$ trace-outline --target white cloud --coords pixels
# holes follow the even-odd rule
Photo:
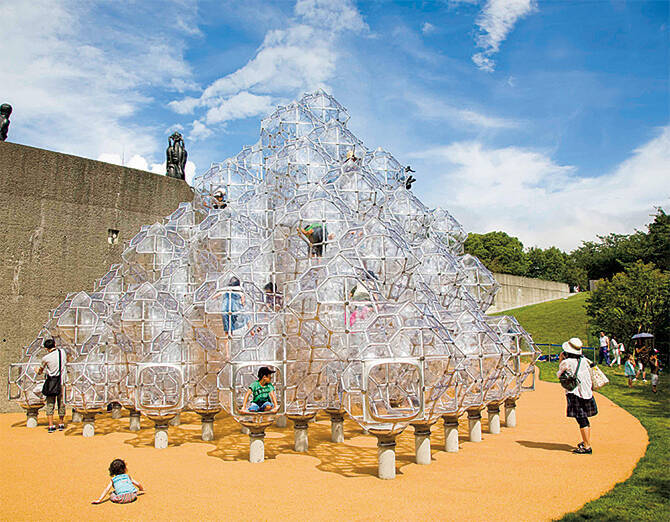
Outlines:
[[[206,123],[211,124],[219,123],[231,120],[266,114],[272,111],[274,107],[271,96],[258,96],[245,91],[241,92],[221,101],[219,104],[209,109],[206,115]]]
[[[170,17],[171,5],[162,5],[160,10],[153,10],[144,3],[135,8],[131,17],[124,16],[122,9],[113,4],[104,9],[98,9],[97,4],[71,1],[36,0],[29,2],[0,2],[0,18],[3,22],[0,68],[2,72],[2,97],[14,105],[12,139],[32,145],[93,158],[106,154],[131,158],[136,155],[150,157],[162,148],[160,131],[153,127],[134,123],[130,118],[153,102],[148,92],[157,86],[185,87],[193,83],[191,70],[182,57],[185,46],[183,36],[193,32],[193,9],[181,16],[181,29],[164,23]],[[155,22],[147,25],[147,18]]]
[[[536,9],[536,0],[488,0],[477,18],[476,23],[480,31],[476,38],[478,47],[484,50],[472,56],[472,60],[480,69],[490,72],[494,70],[495,64],[492,56],[498,52],[502,43],[519,19],[524,17]]]
[[[492,129],[504,129],[517,128],[520,124],[515,120],[501,118],[485,115],[475,111],[462,109],[456,112],[462,121],[478,127]]]
[[[465,123],[468,126],[486,129],[511,129],[521,127],[521,122],[517,120],[498,117],[484,114],[472,109],[464,109],[430,96],[417,95],[416,93],[412,93],[407,100],[416,106],[420,114],[424,119],[433,120],[445,120],[451,122]]]
[[[328,87],[327,82],[334,77],[337,69],[338,55],[336,41],[345,33],[358,34],[369,30],[355,6],[350,0],[297,0],[295,7],[295,16],[286,27],[267,32],[261,45],[253,58],[240,68],[212,82],[198,98],[190,96],[169,102],[168,106],[179,114],[205,114],[193,122],[193,135],[201,137],[212,130],[208,127],[232,120],[256,116],[263,116],[272,111],[279,102],[305,92]]]
[[[435,31],[435,26],[429,22],[425,22],[422,26],[421,30],[423,34],[429,34]]]
[[[195,163],[189,160],[188,160],[185,166],[185,180],[190,186],[191,184],[197,168]],[[161,163],[157,163],[151,164],[150,169],[143,169],[149,171],[155,174],[164,175],[166,174],[166,161]]]
[[[114,153],[101,153],[97,158],[97,160],[103,162],[118,165],[122,165],[123,163],[121,155]]]
[[[412,155],[440,172],[426,197],[428,203],[448,208],[467,230],[478,232],[502,230],[520,238],[526,246],[538,245],[544,247],[554,245],[566,250],[576,248],[582,242],[607,233],[630,233],[648,222],[654,206],[663,206],[667,209],[670,204],[670,188],[668,170],[670,163],[670,126],[662,128],[659,135],[634,151],[631,156],[611,172],[592,178],[578,177],[575,167],[557,164],[544,153],[515,147],[491,149],[475,142],[461,142]]]
[[[166,162],[149,164],[146,158],[139,155],[134,155],[124,163],[121,156],[114,153],[101,153],[96,160],[104,162],[154,173],[155,174],[166,175]],[[185,177],[187,184],[191,184],[196,171],[196,164],[190,160],[186,162],[185,171]]]
[[[201,139],[205,139],[213,134],[213,131],[206,126],[205,124],[198,120],[192,121],[192,128],[189,134],[189,138],[195,141]]]
[[[162,162],[164,163],[157,163],[151,164],[150,168],[150,172],[152,172],[156,174],[165,175],[166,173],[166,162]]]
[[[128,161],[125,166],[136,169],[143,170],[148,170],[148,161],[143,157],[135,153]]]
[[[296,14],[302,18],[304,22],[314,26],[321,27],[336,31],[351,31],[358,32],[370,29],[369,28],[352,2],[348,0],[339,1],[335,0],[297,0],[294,10]]]

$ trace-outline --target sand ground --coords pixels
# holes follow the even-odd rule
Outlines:
[[[345,444],[331,444],[329,418],[324,414],[309,428],[310,444],[309,454],[294,453],[292,428],[269,428],[266,440],[266,461],[259,464],[248,464],[248,439],[231,418],[222,414],[215,424],[215,442],[201,442],[198,415],[182,414],[183,425],[170,428],[170,447],[161,451],[153,448],[153,424],[143,417],[141,432],[128,432],[128,419],[114,420],[108,415],[98,417],[95,437],[83,439],[81,424],[68,426],[65,431],[48,434],[43,413],[38,428],[26,429],[24,414],[0,414],[0,519],[7,520],[212,520],[326,519],[387,520],[431,519],[444,520],[547,520],[578,509],[629,477],[648,444],[647,432],[633,416],[598,394],[599,415],[592,420],[594,455],[582,456],[570,453],[579,438],[576,422],[565,417],[565,398],[559,384],[539,382],[536,391],[524,394],[517,405],[517,428],[503,428],[500,435],[487,434],[486,414],[483,420],[484,439],[480,444],[467,441],[467,418],[461,418],[459,453],[444,453],[442,426],[435,425],[432,438],[433,460],[429,467],[414,464],[414,438],[410,427],[397,441],[397,479],[385,482],[376,478],[376,440],[350,421],[345,422]],[[143,483],[148,493],[130,505],[91,504],[108,483],[107,467],[115,457],[127,460],[130,475]]]

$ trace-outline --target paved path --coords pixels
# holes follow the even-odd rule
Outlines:
[[[248,520],[319,519],[546,520],[577,509],[629,477],[648,444],[647,432],[635,418],[598,394],[599,415],[593,419],[593,456],[574,455],[569,451],[578,438],[577,423],[565,417],[565,400],[559,384],[539,382],[535,392],[523,394],[517,409],[518,426],[512,430],[503,426],[501,435],[489,435],[484,414],[484,440],[480,443],[467,442],[466,418],[461,419],[461,447],[457,455],[443,452],[443,430],[436,427],[433,434],[433,463],[422,467],[413,463],[414,442],[411,427],[398,439],[398,477],[391,482],[376,479],[376,440],[349,421],[345,424],[345,444],[336,445],[329,442],[329,422],[324,414],[310,429],[310,452],[306,455],[292,452],[292,429],[271,428],[266,438],[266,462],[259,464],[247,463],[248,437],[240,433],[238,425],[225,415],[215,423],[216,440],[210,444],[200,440],[199,416],[182,414],[183,425],[170,429],[170,448],[161,451],[153,448],[153,425],[143,417],[141,432],[127,432],[128,419],[114,420],[105,414],[96,423],[97,436],[85,440],[81,435],[81,425],[73,425],[62,432],[47,434],[43,415],[37,429],[26,429],[24,414],[0,414],[0,513],[3,520],[120,520]],[[130,474],[145,485],[149,492],[132,505],[90,505],[106,485],[108,464],[115,458],[127,460]]]

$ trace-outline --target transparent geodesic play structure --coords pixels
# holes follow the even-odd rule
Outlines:
[[[335,421],[347,415],[386,443],[411,424],[424,430],[442,418],[453,419],[467,411],[474,420],[483,407],[494,413],[501,403],[513,404],[521,392],[534,387],[534,365],[539,353],[530,337],[513,317],[485,315],[499,289],[491,273],[474,257],[463,254],[464,230],[445,209],[428,209],[406,186],[407,170],[388,151],[369,149],[347,129],[348,112],[331,96],[319,90],[277,110],[261,122],[260,141],[194,178],[194,202],[184,203],[160,223],[145,226],[128,244],[120,261],[96,284],[94,291],[68,295],[10,371],[10,396],[33,415],[44,403],[36,370],[43,355],[42,340],[50,336],[68,352],[66,402],[89,418],[114,403],[150,418],[162,428],[183,410],[197,411],[207,423],[223,410],[257,434],[278,417],[288,416],[300,430],[319,411],[327,411]],[[277,411],[249,413],[242,401],[260,366],[274,369]]]

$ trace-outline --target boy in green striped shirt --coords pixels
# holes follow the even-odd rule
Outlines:
[[[275,392],[275,388],[271,381],[271,377],[276,371],[266,367],[261,367],[258,371],[258,379],[252,383],[244,396],[242,410],[244,412],[276,412],[278,409],[278,405]],[[247,406],[250,396],[252,401]]]

